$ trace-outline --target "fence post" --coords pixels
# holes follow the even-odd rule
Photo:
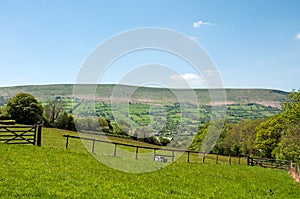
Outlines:
[[[216,154],[216,164],[218,164],[218,154]]]
[[[69,135],[66,135],[66,149],[68,149],[69,139]]]
[[[93,140],[92,143],[92,152],[94,155],[94,150],[95,140]]]
[[[115,144],[114,149],[114,157],[116,157],[117,148],[117,144]]]
[[[39,146],[41,146],[42,132],[42,125],[43,124],[39,123],[37,125],[38,130],[37,128],[37,141],[36,145]]]
[[[155,161],[156,153],[156,149],[154,149],[154,156],[153,160]]]
[[[187,161],[189,164],[190,160],[190,151],[187,151]]]
[[[240,166],[240,155],[238,155],[238,163]]]
[[[202,161],[204,164],[205,160],[205,153],[203,153]]]
[[[134,158],[138,159],[138,151],[139,147],[137,145],[136,150],[136,157]]]
[[[229,155],[229,165],[231,165],[231,155]]]

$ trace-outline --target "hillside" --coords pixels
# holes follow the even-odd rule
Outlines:
[[[236,104],[243,103],[241,104],[254,103],[261,104],[267,106],[279,107],[280,103],[284,102],[288,93],[283,91],[268,89],[225,89],[226,95],[226,104]],[[19,92],[26,92],[31,94],[43,101],[57,96],[64,97],[73,97],[73,85],[69,84],[54,84],[52,85],[36,85],[26,86],[4,87],[0,88],[0,97],[2,101],[9,98]],[[175,95],[169,89],[165,88],[136,87],[133,86],[120,85],[120,89],[125,93],[131,90],[136,90],[130,98],[131,102],[154,103],[160,102],[173,103],[178,101]],[[111,98],[115,85],[111,84],[102,84],[97,86],[96,99],[99,101],[107,101]],[[211,105],[209,91],[206,89],[195,89],[194,91],[201,104]],[[76,97],[82,99],[89,100],[93,98],[92,91],[93,85],[80,85],[80,94],[75,96]],[[189,91],[185,89],[176,89],[176,92],[183,96]]]

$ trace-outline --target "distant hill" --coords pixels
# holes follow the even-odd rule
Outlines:
[[[264,89],[225,89],[226,93],[226,104],[243,104],[254,103],[266,106],[279,107],[285,100],[288,93],[280,90]],[[53,84],[51,85],[36,85],[22,86],[4,87],[0,87],[0,103],[5,101],[14,95],[19,92],[24,92],[32,94],[40,100],[46,100],[55,97],[62,97],[73,98],[73,84]],[[123,85],[118,85],[122,92],[126,95],[126,92],[133,90],[135,91],[130,98],[130,101],[134,102],[149,103],[149,104],[159,102],[173,103],[178,101],[174,93],[170,89],[164,88],[138,87]],[[103,101],[109,101],[116,85],[112,84],[101,84],[97,85],[96,96],[96,100]],[[80,85],[80,95],[76,95],[75,97],[80,99],[91,100],[94,96],[92,89],[96,85],[90,85]],[[193,89],[201,104],[205,104],[212,105],[208,89]],[[187,89],[176,89],[176,92],[184,97],[189,90]]]

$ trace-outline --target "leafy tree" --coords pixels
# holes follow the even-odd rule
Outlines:
[[[274,153],[273,155],[272,152],[278,145],[280,141],[283,129],[284,129],[284,119],[281,114],[270,117],[270,118],[266,121],[260,124],[256,129],[256,138],[253,146],[256,151],[254,152],[257,154],[261,156],[262,157],[270,158],[274,157]]]
[[[8,101],[7,106],[7,112],[11,117],[13,119],[18,123],[29,124],[33,124],[40,120],[42,117],[43,112],[43,108],[40,102],[33,96],[29,94],[21,92],[21,93],[16,94],[12,99]]]
[[[242,153],[242,145],[241,147],[240,143],[234,143],[231,147],[231,154],[229,155],[238,156]]]
[[[297,92],[295,91],[290,93],[287,97],[287,99],[283,106],[284,110],[281,115],[284,120],[284,128],[281,134],[281,138],[277,148],[274,149],[273,154],[279,159],[298,160],[299,162],[300,158],[300,104],[300,91]]]
[[[55,127],[62,129],[70,130],[72,131],[76,131],[74,119],[74,116],[64,111],[63,113],[59,115],[56,122],[55,123]]]
[[[203,152],[210,152],[215,146],[216,142],[219,138],[219,137],[223,135],[224,126],[226,123],[224,124],[223,120],[215,120],[217,121],[209,122],[205,123],[203,126],[199,127],[198,131],[194,138],[192,143],[189,148],[189,149]],[[217,132],[218,132],[221,131],[221,132],[220,136]]]
[[[285,103],[283,105],[284,110],[282,114],[284,117],[285,121],[288,126],[291,126],[300,122],[300,91],[296,92],[295,90],[294,92],[292,92],[287,95],[287,99]]]
[[[129,135],[130,133],[130,126],[131,128],[130,124],[129,124],[124,120],[117,120],[119,121],[115,124],[113,130],[114,128],[114,133],[121,135]]]
[[[63,113],[64,110],[66,106],[66,104],[63,100],[59,99],[52,99],[54,100],[49,100],[47,104],[44,107],[44,115],[48,120],[51,123],[49,124],[54,124],[55,121],[61,113]]]
[[[106,133],[112,133],[113,129],[113,125],[112,127],[110,120],[103,117],[99,117],[98,120],[101,130]]]
[[[254,146],[262,157],[274,157],[282,159],[293,159],[291,160],[299,159],[300,143],[299,145],[300,135],[300,98],[300,92],[294,91],[288,94],[286,102],[283,105],[283,112],[270,118],[260,126],[257,129],[257,133],[255,142]]]
[[[275,154],[277,159],[295,160],[298,161],[300,160],[300,126],[299,124],[294,126],[289,129],[290,132],[286,132],[281,138],[281,140],[277,147],[274,151],[274,155]]]
[[[76,118],[76,121],[75,119],[77,130],[81,131],[80,130],[96,131],[99,131],[100,130],[99,127],[99,123],[97,118],[93,117],[83,117],[81,118]]]
[[[4,120],[9,119],[10,119],[10,117],[7,111],[7,110],[6,106],[0,106],[0,119]]]
[[[206,131],[206,133],[202,144],[201,145],[200,151],[203,152],[208,153],[212,151],[218,140],[220,136],[220,135],[224,129],[224,125],[226,124],[222,119],[218,119],[210,123],[209,127]]]
[[[172,141],[164,137],[160,137],[159,140],[159,144],[163,146],[169,145],[168,144]]]
[[[252,120],[246,119],[248,120],[242,120],[236,123],[226,125],[224,130],[223,131],[218,142],[215,147],[215,151],[217,147],[219,153],[222,154],[227,155],[231,154],[232,155],[248,155],[253,153],[253,144],[256,137],[256,127],[262,123],[266,119],[256,119]]]
[[[197,134],[196,134],[192,143],[189,148],[189,149],[197,151],[199,151],[205,137],[207,133],[210,123],[211,122],[208,122],[206,123],[202,126],[199,127],[198,130]]]

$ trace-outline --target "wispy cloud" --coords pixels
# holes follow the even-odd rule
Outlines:
[[[205,84],[202,78],[199,76],[195,74],[189,73],[185,73],[187,74],[175,74],[171,76],[170,77],[171,80],[176,81],[177,85],[180,85],[181,87],[186,87],[187,84],[193,87],[204,86]],[[185,83],[185,86],[184,85]]]
[[[193,27],[195,28],[199,28],[201,26],[212,26],[216,24],[209,22],[200,20],[198,21],[193,23]]]
[[[300,33],[299,33],[294,37],[299,40],[300,40]]]

